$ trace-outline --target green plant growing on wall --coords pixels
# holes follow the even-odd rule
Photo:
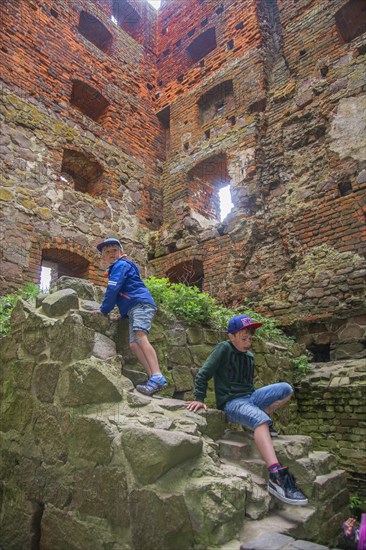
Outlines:
[[[366,512],[366,500],[365,500],[361,498],[357,495],[351,495],[349,505],[351,516],[360,521],[361,517],[361,514]]]
[[[0,297],[0,334],[7,334],[10,329],[10,320],[11,314],[16,304],[20,298],[27,300],[36,297],[40,293],[40,289],[36,284],[30,283],[20,289],[14,294],[8,294]]]
[[[311,365],[309,364],[309,360],[308,356],[304,355],[294,358],[292,361],[294,369],[294,383],[298,385],[301,381],[312,369]]]
[[[195,286],[190,286],[180,283],[170,283],[169,279],[163,278],[150,277],[145,283],[159,307],[167,316],[172,317],[176,316],[188,323],[193,325],[204,324],[220,330],[226,330],[229,319],[234,315],[241,314],[246,314],[252,317],[256,320],[264,322],[264,325],[258,329],[257,334],[264,339],[268,339],[286,344],[292,344],[292,340],[284,335],[274,319],[268,318],[261,315],[253,310],[248,306],[242,306],[234,308],[227,308],[218,303],[215,299],[206,293],[202,292]]]

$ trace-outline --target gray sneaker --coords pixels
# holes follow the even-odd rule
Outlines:
[[[287,466],[270,473],[268,485],[268,492],[283,502],[294,505],[308,505],[308,500],[306,497],[297,486],[295,482],[295,478],[291,475]]]

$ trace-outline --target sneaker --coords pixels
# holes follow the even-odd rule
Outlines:
[[[304,494],[298,489],[294,478],[290,473],[287,467],[283,467],[270,473],[268,485],[268,492],[285,503],[295,505],[308,505],[308,500]]]
[[[146,395],[151,396],[156,393],[160,392],[162,390],[167,388],[168,384],[166,380],[163,376],[156,377],[152,376],[145,384],[140,384],[136,386],[136,390]]]
[[[276,430],[273,425],[272,423],[270,426],[269,424],[269,431],[271,438],[275,438],[279,436],[278,432]]]

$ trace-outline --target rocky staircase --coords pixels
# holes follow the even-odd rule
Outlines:
[[[273,550],[276,538],[286,540],[285,535],[312,542],[300,548],[332,548],[336,541],[335,533],[340,529],[346,513],[348,504],[348,491],[346,487],[346,473],[342,470],[337,470],[334,457],[328,452],[312,451],[312,439],[308,436],[283,436],[273,439],[273,444],[280,462],[289,467],[299,486],[308,497],[310,503],[304,507],[286,505],[274,497],[270,496],[267,491],[268,472],[264,462],[260,457],[256,448],[252,434],[248,432],[227,430],[221,440],[217,440],[222,468],[230,475],[235,475],[246,479],[250,477],[252,481],[252,486],[248,493],[245,518],[238,541],[232,541],[222,548],[228,549],[237,548],[240,541],[242,550],[253,547],[245,545],[250,541],[268,540],[263,546],[254,544],[253,548],[264,550]],[[284,544],[275,548],[288,548]]]

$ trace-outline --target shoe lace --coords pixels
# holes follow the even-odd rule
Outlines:
[[[286,488],[290,489],[299,493],[302,494],[298,487],[297,486],[295,478],[290,472],[286,472],[288,473],[284,476],[284,484]]]

